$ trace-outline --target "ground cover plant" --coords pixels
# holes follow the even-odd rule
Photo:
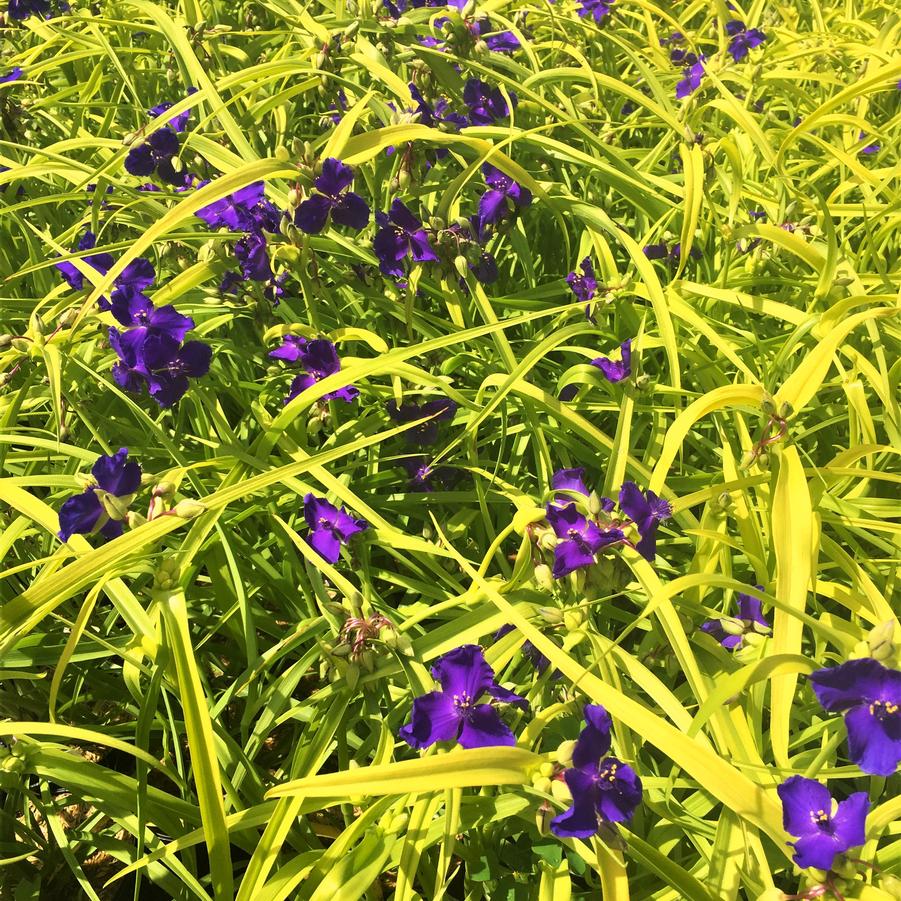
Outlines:
[[[897,620],[901,18],[887,0],[657,3],[640,0],[365,0],[97,0],[7,0],[0,25],[0,557],[0,897],[120,899],[673,899],[901,899],[901,631]]]

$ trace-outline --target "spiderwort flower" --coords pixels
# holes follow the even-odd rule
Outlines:
[[[400,459],[400,464],[405,470],[410,480],[409,485],[410,490],[418,492],[429,493],[438,488],[446,490],[450,490],[459,482],[463,475],[458,469],[447,466],[434,466],[425,455],[416,455]]]
[[[605,17],[610,14],[614,0],[579,0],[580,4],[580,8],[577,12],[580,17],[592,16],[596,24],[600,24]]]
[[[341,546],[346,544],[353,535],[368,528],[368,524],[365,520],[353,518],[343,507],[336,507],[323,498],[316,497],[311,492],[304,497],[304,516],[310,531],[307,542],[329,563],[334,565],[339,559]]]
[[[735,62],[739,62],[747,56],[750,50],[762,44],[766,39],[765,33],[755,28],[748,29],[743,21],[733,20],[726,23],[725,30],[731,38],[727,49],[732,56]]]
[[[795,848],[794,862],[801,868],[831,869],[836,856],[865,843],[865,822],[869,806],[867,792],[857,792],[838,804],[833,813],[833,799],[825,786],[814,780],[795,774],[776,788],[783,806],[783,824],[785,831],[798,838],[796,842],[790,844]]]
[[[7,74],[0,77],[0,84],[5,83],[9,83],[20,79],[24,75],[24,71],[20,66],[16,66],[7,73]]]
[[[584,467],[558,469],[552,476],[551,487],[556,491],[568,491],[577,493],[588,497],[589,491],[584,482],[585,474]],[[556,500],[565,504],[571,502],[566,495],[556,495]]]
[[[236,258],[240,267],[242,279],[247,280],[265,282],[273,278],[273,274],[268,253],[266,238],[260,232],[251,232],[237,241],[234,249]]]
[[[32,15],[37,15],[43,18],[48,18],[51,13],[51,5],[49,0],[9,0],[8,9],[8,14],[12,19],[21,21]]]
[[[641,537],[635,548],[648,562],[653,562],[656,554],[656,533],[658,525],[671,517],[672,509],[670,504],[649,490],[644,495],[634,482],[628,481],[622,485],[619,496],[619,506],[624,513],[632,519]]]
[[[489,190],[481,197],[479,203],[478,228],[480,236],[487,225],[495,224],[507,218],[518,209],[529,205],[532,200],[531,191],[515,182],[512,178],[486,162],[482,167],[482,172]]]
[[[624,540],[624,533],[618,529],[603,530],[595,521],[588,519],[579,513],[574,502],[562,506],[548,504],[546,510],[547,519],[559,541],[554,550],[553,578],[558,579],[578,569],[592,565],[595,561],[595,554],[604,547]]]
[[[177,133],[183,132],[186,128],[191,116],[191,109],[189,109],[170,118],[166,124]],[[173,106],[172,102],[165,101],[153,107],[148,111],[151,116],[155,118],[160,116],[167,111]],[[197,93],[197,88],[190,85],[187,89],[187,95],[192,95]]]
[[[231,231],[241,231],[258,232],[263,231],[278,232],[281,215],[278,209],[264,197],[265,184],[261,181],[251,184],[198,210],[195,215],[204,221],[212,228],[224,227]]]
[[[688,97],[699,88],[703,77],[705,73],[704,63],[705,59],[704,55],[697,56],[691,53],[687,53],[684,58],[686,65],[683,71],[683,77],[676,87],[676,99],[683,99]]]
[[[598,289],[598,285],[590,258],[586,256],[581,263],[581,275],[573,271],[566,276],[566,281],[575,296],[580,302],[587,303],[593,299]]]
[[[281,346],[270,352],[269,356],[274,358],[297,364],[305,371],[295,377],[290,387],[286,403],[317,382],[341,370],[341,363],[334,344],[326,339],[309,339],[299,336],[285,335]],[[341,400],[347,403],[353,402],[359,395],[359,390],[350,385],[324,395],[324,400]]]
[[[402,424],[415,421],[427,417],[431,418],[404,433],[407,441],[422,446],[434,444],[438,436],[439,422],[452,420],[458,407],[456,402],[448,398],[441,398],[420,404],[410,403],[398,405],[394,399],[387,402],[387,410],[389,415],[395,422]]]
[[[200,341],[190,341],[183,344],[169,333],[149,333],[143,342],[139,355],[145,369],[149,393],[161,407],[170,407],[183,397],[189,387],[189,379],[202,377],[208,373],[212,357],[212,347]]]
[[[63,261],[55,264],[55,268],[60,271],[65,281],[75,290],[81,290],[84,286],[84,275],[69,261]],[[115,262],[112,255],[108,253],[99,253],[83,257],[83,261],[98,271],[101,275],[105,275]],[[77,251],[83,251],[93,249],[96,245],[96,235],[88,229],[79,241]]]
[[[121,517],[111,518],[114,506],[125,510],[140,486],[141,476],[140,466],[135,461],[128,461],[128,448],[121,448],[112,456],[100,456],[91,469],[96,484],[87,488],[80,494],[69,498],[60,509],[58,538],[66,543],[73,534],[90,534],[96,530],[111,540],[123,532]],[[121,504],[104,503],[106,495],[118,499]]]
[[[515,736],[502,720],[491,702],[478,703],[486,693],[493,700],[517,705],[526,710],[529,704],[522,697],[498,685],[493,670],[485,660],[482,648],[477,645],[463,645],[445,654],[437,660],[431,671],[433,678],[440,683],[441,691],[433,691],[414,699],[410,722],[400,728],[399,737],[415,749],[423,749],[438,741],[457,741],[465,749],[498,746],[511,746],[515,744]]]
[[[743,631],[738,634],[726,631],[723,627],[723,623],[721,619],[709,620],[702,624],[701,630],[709,634],[725,648],[730,649],[736,649],[742,646],[744,640],[743,635],[751,632],[759,634],[758,626],[769,632],[771,626],[764,617],[761,608],[761,600],[751,595],[738,593],[738,618],[742,623]],[[757,586],[760,591],[763,586]]]
[[[437,261],[438,257],[430,245],[428,236],[422,224],[400,199],[396,198],[393,202],[388,215],[380,211],[376,213],[376,221],[379,228],[373,242],[373,250],[380,262],[380,269],[384,274],[399,277],[404,273],[399,264],[410,254],[415,262]]]
[[[171,160],[178,154],[180,147],[176,132],[170,127],[166,126],[154,132],[143,142],[132,147],[126,156],[124,163],[126,170],[131,174],[137,176],[150,176],[155,172],[163,181],[176,186],[184,183],[185,175],[176,172]]]
[[[632,767],[614,757],[605,757],[611,746],[611,718],[603,706],[589,704],[584,707],[585,727],[580,734],[573,752],[573,766],[565,771],[564,778],[573,798],[572,807],[551,821],[550,830],[559,837],[588,838],[597,833],[599,822],[624,822],[630,820],[641,800],[642,782]]]
[[[111,299],[111,310],[114,317],[126,328],[134,329],[138,341],[152,333],[168,334],[174,341],[181,342],[188,331],[194,328],[195,324],[193,318],[179,314],[173,305],[167,305],[157,308],[151,300],[134,288],[124,288],[115,290]]]
[[[844,712],[849,744],[849,758],[867,774],[889,776],[894,773],[901,758],[901,671],[887,668],[873,658],[850,660],[836,667],[821,669],[810,676],[814,691],[820,703],[828,712]]]
[[[591,365],[601,369],[606,379],[612,383],[616,383],[622,381],[631,375],[631,339],[627,339],[621,346],[621,361],[614,361],[607,357],[599,357],[591,361]]]
[[[863,145],[858,151],[859,154],[868,155],[874,154],[879,152],[881,148],[880,144],[876,142]],[[861,141],[866,140],[866,132],[860,131],[858,137]]]
[[[464,86],[463,95],[463,101],[469,109],[469,121],[471,125],[490,125],[508,116],[510,111],[506,100],[498,87],[494,87],[476,78],[470,78]],[[516,94],[512,92],[508,92],[512,106],[516,108],[517,100]]]
[[[359,230],[366,226],[369,218],[370,210],[363,198],[349,189],[354,179],[353,169],[335,158],[328,158],[323,162],[321,174],[313,181],[318,193],[303,201],[296,210],[294,221],[298,228],[309,234],[318,234],[325,226],[330,214],[333,222]]]

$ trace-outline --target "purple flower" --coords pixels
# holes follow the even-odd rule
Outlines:
[[[580,17],[591,16],[598,25],[605,17],[610,14],[614,0],[579,0],[580,8],[577,12]]]
[[[624,533],[618,529],[603,530],[595,521],[588,519],[579,513],[574,502],[562,506],[547,504],[547,519],[559,541],[554,550],[553,578],[558,579],[578,569],[594,564],[596,553],[604,547],[624,540]]]
[[[571,491],[589,497],[589,491],[584,482],[585,470],[581,467],[557,470],[552,476],[551,487],[557,491]],[[555,500],[565,504],[572,502],[566,495],[557,495]]]
[[[369,218],[370,210],[363,198],[348,189],[353,181],[354,176],[351,168],[335,158],[328,158],[323,163],[321,174],[314,181],[314,185],[319,192],[301,203],[295,213],[295,225],[307,234],[318,234],[324,228],[330,213],[334,222],[358,230],[366,226]]]
[[[415,749],[423,749],[438,741],[457,741],[465,749],[498,746],[513,746],[516,738],[502,720],[491,702],[479,703],[479,699],[488,694],[491,699],[528,708],[527,702],[518,695],[498,685],[492,669],[485,660],[482,648],[477,645],[464,645],[445,654],[437,660],[431,671],[433,678],[440,683],[441,688],[414,699],[410,722],[400,729],[399,737]]]
[[[493,224],[507,218],[518,209],[531,203],[532,195],[529,189],[522,187],[511,178],[492,165],[485,163],[482,167],[482,172],[489,190],[479,199],[478,230],[481,235],[486,225]]]
[[[67,500],[60,509],[59,516],[60,531],[57,536],[66,543],[73,534],[88,534],[99,530],[105,537],[113,539],[123,532],[121,520],[111,519],[108,511],[110,506],[102,501],[104,493],[127,501],[140,488],[141,474],[140,466],[134,462],[127,462],[128,448],[122,448],[112,456],[100,456],[91,469],[96,485]]]
[[[452,420],[457,410],[457,403],[449,398],[441,398],[420,404],[408,403],[399,405],[393,400],[388,401],[387,408],[389,415],[395,422],[402,424],[415,421],[427,417],[431,418],[404,433],[407,441],[421,446],[432,445],[438,438],[439,422]]]
[[[648,562],[653,562],[656,554],[656,534],[658,523],[665,521],[671,517],[672,509],[670,504],[649,490],[644,495],[634,482],[628,481],[622,485],[619,496],[619,506],[624,513],[632,519],[641,537],[635,548]]]
[[[580,734],[573,752],[573,767],[565,771],[564,777],[573,799],[571,807],[551,821],[550,830],[559,837],[589,838],[597,832],[599,822],[624,822],[630,820],[641,800],[642,790],[641,780],[631,767],[614,757],[603,757],[610,749],[611,718],[603,706],[587,704],[584,711],[586,726]]]
[[[602,370],[605,377],[612,383],[616,383],[622,381],[631,375],[631,339],[628,339],[621,344],[621,361],[614,361],[607,357],[599,357],[591,361],[591,365],[595,366]]]
[[[388,214],[380,211],[376,213],[376,222],[379,227],[373,242],[373,249],[380,262],[380,269],[384,274],[399,277],[404,273],[399,264],[409,254],[415,262],[437,261],[438,257],[430,245],[428,236],[422,224],[400,199],[395,198]]]
[[[190,341],[182,344],[170,335],[149,333],[145,338],[138,356],[147,373],[146,377],[149,393],[162,408],[171,407],[185,394],[189,386],[189,379],[203,377],[209,370],[212,357],[211,346],[199,341]]]
[[[438,488],[450,491],[460,480],[463,474],[456,468],[445,466],[434,466],[423,454],[404,458],[399,461],[407,473],[410,480],[409,486],[412,491],[429,493]]]
[[[881,148],[881,144],[873,142],[875,143],[866,144],[858,150],[859,154],[869,155],[874,154],[879,152]],[[859,140],[866,140],[866,133],[862,131],[858,134]]]
[[[849,758],[865,772],[874,775],[889,776],[894,773],[901,758],[901,671],[887,668],[876,660],[866,658],[849,661],[836,667],[827,668],[814,672],[810,677],[816,697],[828,712],[844,712],[849,744]]]
[[[463,92],[463,101],[469,109],[469,120],[471,125],[490,125],[501,119],[506,118],[509,114],[509,108],[499,88],[491,86],[476,78],[470,78],[465,84]],[[508,92],[512,105],[516,106],[518,100],[514,92]]]
[[[24,72],[22,68],[18,66],[16,66],[8,73],[0,78],[0,84],[13,82],[19,79],[23,76]]]
[[[368,523],[361,519],[356,519],[348,514],[345,509],[336,507],[324,499],[309,493],[304,497],[304,517],[311,531],[308,537],[309,544],[331,565],[339,560],[341,546],[346,544],[351,536],[368,528]]]
[[[743,635],[752,632],[759,632],[754,626],[756,624],[770,630],[770,625],[762,614],[761,601],[757,598],[750,595],[738,593],[738,619],[742,621],[743,627],[743,633],[737,634],[726,632],[720,619],[706,621],[700,628],[711,636],[727,649],[735,649],[741,647],[743,643]],[[762,590],[762,586],[757,586],[758,590]]]
[[[186,128],[191,116],[191,110],[189,109],[170,118],[166,124],[170,127],[177,133],[183,132]],[[148,111],[151,116],[155,118],[160,116],[167,111],[173,106],[173,102],[164,102],[153,107]],[[189,96],[198,92],[196,87],[191,86],[186,90]]]
[[[54,264],[61,273],[65,281],[75,290],[81,290],[84,285],[84,276],[69,260]],[[99,253],[90,255],[84,257],[84,262],[88,264],[102,275],[105,275],[115,262],[112,255],[108,253]],[[78,244],[77,251],[83,251],[93,249],[96,244],[96,236],[89,230],[84,233]]]
[[[341,370],[341,364],[334,344],[326,339],[308,339],[299,336],[285,335],[281,347],[269,353],[270,357],[297,364],[305,371],[295,377],[291,384],[286,403],[317,382]],[[323,396],[325,400],[342,400],[347,403],[353,402],[359,395],[359,390],[353,386],[346,386]]]
[[[511,53],[521,48],[520,40],[510,31],[503,31],[492,34],[488,33],[492,27],[489,19],[485,18],[478,20],[475,24],[477,36],[482,37],[489,50],[493,52]]]
[[[827,788],[814,780],[795,774],[776,788],[783,805],[783,825],[786,832],[798,838],[798,842],[790,843],[795,849],[794,862],[801,868],[831,869],[836,856],[865,843],[865,822],[869,806],[867,792],[857,792],[838,804],[836,812],[832,814],[833,800]]]
[[[478,282],[484,285],[493,284],[499,278],[499,273],[496,260],[492,254],[486,251],[481,251],[477,263],[470,263],[469,268]]]
[[[48,18],[51,13],[51,5],[49,0],[9,0],[8,9],[8,14],[12,19],[21,21],[32,15],[37,15],[43,18]]]
[[[427,102],[418,88],[411,82],[408,86],[415,107],[415,111],[419,116],[419,122],[430,127],[450,126],[454,131],[469,124],[465,116],[449,110],[449,102],[446,98],[440,97],[433,107]]]
[[[733,20],[725,24],[726,32],[731,38],[727,49],[732,56],[735,62],[739,62],[747,56],[750,50],[762,44],[766,39],[766,35],[756,28],[748,29],[743,21]]]
[[[179,314],[173,305],[166,305],[158,308],[143,294],[132,288],[123,288],[114,292],[111,301],[111,310],[113,315],[123,326],[142,332],[141,339],[152,332],[167,334],[180,343],[188,331],[194,328],[195,324],[192,318]]]
[[[254,231],[248,234],[237,241],[235,245],[235,256],[240,266],[242,279],[265,282],[273,278],[273,274],[269,258],[266,239],[262,233]]]
[[[200,218],[213,228],[224,227],[231,231],[240,231],[259,232],[264,231],[275,232],[279,230],[281,214],[277,207],[264,197],[265,184],[261,181],[251,184],[197,211],[195,215]]]
[[[704,55],[696,56],[690,53],[684,57],[686,65],[683,71],[683,79],[677,84],[676,91],[676,99],[683,99],[689,96],[700,87],[701,81],[705,73],[704,64],[705,59]]]
[[[574,271],[569,273],[566,277],[566,281],[575,296],[580,302],[587,303],[595,297],[598,287],[590,257],[585,257],[581,263],[582,274],[578,274]]]
[[[172,164],[172,158],[178,154],[180,147],[176,132],[167,126],[152,133],[146,141],[131,148],[126,156],[124,163],[126,170],[131,174],[137,176],[150,176],[155,172],[163,181],[176,186],[183,184],[185,180],[185,173],[177,173]]]

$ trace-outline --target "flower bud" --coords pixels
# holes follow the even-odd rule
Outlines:
[[[15,337],[11,339],[10,343],[13,348],[21,353],[26,354],[30,352],[32,342],[25,338]]]
[[[12,345],[13,340],[13,336],[9,334],[2,334],[0,337],[0,350],[8,348]]]
[[[885,874],[880,877],[879,888],[884,891],[895,901],[901,901],[901,878],[890,874]]]
[[[792,405],[788,402],[783,402],[779,408],[779,416],[783,419],[787,419],[791,417],[794,413],[794,409]]]
[[[543,607],[538,610],[539,615],[547,622],[553,625],[559,625],[563,620],[562,612],[553,608]]]
[[[460,278],[465,278],[469,270],[469,264],[465,256],[461,254],[456,256],[454,259],[454,267]]]
[[[165,498],[170,497],[176,492],[176,485],[170,481],[162,480],[154,488],[152,492],[153,497],[158,497]]]
[[[585,620],[584,611],[578,608],[569,608],[563,611],[563,623],[565,628],[571,632],[577,630],[584,624]]]
[[[593,490],[588,497],[587,508],[589,512],[593,517],[597,517],[602,512],[602,504],[601,499],[597,492]]]
[[[550,794],[557,800],[563,802],[571,802],[572,798],[569,788],[563,779],[556,779],[552,781]]]
[[[536,790],[549,795],[551,791],[552,780],[546,776],[538,775],[533,777],[532,784]]]
[[[409,187],[412,179],[409,170],[402,168],[398,171],[397,177],[398,187],[400,191],[406,191]]]
[[[559,542],[559,540],[552,530],[543,530],[538,539],[538,545],[542,550],[551,551],[556,547]]]
[[[566,740],[561,743],[554,752],[554,759],[561,765],[569,768],[572,764],[573,753],[576,746],[576,740]]]
[[[180,519],[189,520],[194,519],[206,511],[206,506],[201,502],[191,499],[186,499],[177,503],[171,512]]]
[[[869,650],[869,656],[881,662],[892,660],[901,649],[895,639],[897,625],[894,620],[890,620],[873,628],[867,636],[867,643]]]
[[[128,528],[131,529],[136,528],[146,523],[148,519],[138,512],[129,510],[125,517],[125,522]]]
[[[291,209],[295,209],[301,204],[301,193],[297,188],[293,188],[288,191],[287,199],[288,207]]]
[[[542,562],[534,566],[534,578],[537,585],[546,591],[552,591],[554,587],[554,581],[551,568]]]
[[[78,310],[71,308],[62,313],[58,321],[59,327],[65,329],[70,328],[75,322],[78,316]]]
[[[124,520],[128,512],[130,503],[133,499],[134,495],[130,495],[123,497],[119,497],[97,488],[96,493],[106,514],[111,520],[120,521]]]
[[[730,635],[738,635],[739,636],[744,635],[745,629],[744,622],[735,618],[725,617],[719,620],[722,630]]]
[[[761,407],[764,413],[769,416],[775,415],[776,409],[774,401],[772,397],[766,396],[761,403]]]

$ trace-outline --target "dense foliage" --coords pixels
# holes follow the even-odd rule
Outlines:
[[[901,898],[901,630],[897,623],[899,192],[901,21],[888,0],[651,3],[644,0],[471,0],[446,6],[430,0],[74,0],[8,0],[0,27],[0,551],[0,859],[0,898],[183,899],[658,899]]]

